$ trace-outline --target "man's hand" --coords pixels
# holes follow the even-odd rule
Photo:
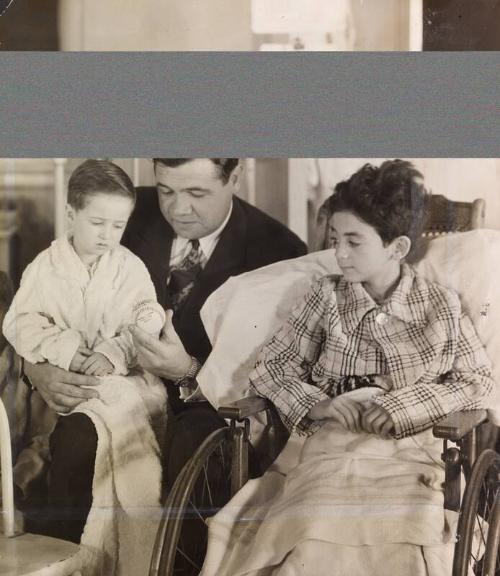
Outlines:
[[[70,371],[75,372],[85,372],[82,370],[82,366],[86,359],[93,353],[90,349],[83,345],[80,345],[74,355],[71,361],[70,366]]]
[[[102,353],[96,352],[92,352],[91,355],[86,358],[81,367],[81,372],[82,372],[88,375],[101,376],[112,374],[114,370],[114,366]]]
[[[186,351],[172,323],[172,318],[173,312],[170,310],[166,310],[166,320],[159,340],[151,336],[136,326],[132,325],[129,327],[137,353],[138,363],[146,370],[160,377],[172,380],[177,380],[187,373],[191,365],[191,357]]]
[[[82,388],[82,386],[94,386],[99,384],[99,380],[94,377],[70,372],[46,363],[40,364],[32,364],[26,361],[24,362],[24,370],[32,384],[37,390],[50,408],[60,413],[68,413],[85,400],[99,396],[96,390],[89,388]]]
[[[378,435],[383,438],[388,439],[392,437],[391,434],[394,428],[394,423],[390,414],[384,409],[372,403],[364,412],[362,416],[361,425],[362,429],[367,432]]]
[[[321,401],[316,404],[308,413],[308,417],[314,420],[332,419],[338,421],[343,427],[352,432],[359,432],[361,429],[361,420],[364,408],[363,404],[361,404],[347,397],[341,396],[334,398]]]

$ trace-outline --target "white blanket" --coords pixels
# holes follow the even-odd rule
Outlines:
[[[126,377],[114,376],[104,377],[99,389],[100,398],[87,401],[77,409],[91,418],[97,430],[98,442],[93,485],[93,502],[82,537],[80,553],[85,574],[91,576],[134,576],[147,573],[160,514],[161,472],[160,450],[155,433],[162,436],[162,430],[166,422],[166,396],[164,384],[158,379],[148,374],[137,374]]]
[[[298,465],[286,475],[273,469],[261,479],[250,481],[210,523],[209,550],[201,576],[238,576],[312,574],[319,576],[366,574],[370,565],[370,575],[391,573],[395,576],[451,574],[453,547],[449,522],[455,520],[454,516],[444,512],[442,486],[444,471],[440,456],[442,445],[429,431],[401,440],[383,440],[373,435],[350,433],[334,422],[329,422],[304,443]]]

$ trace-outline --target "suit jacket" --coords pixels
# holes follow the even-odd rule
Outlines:
[[[235,196],[231,215],[210,258],[196,280],[194,287],[182,307],[177,310],[173,318],[173,324],[188,353],[204,361],[212,349],[200,317],[200,310],[209,295],[225,282],[230,277],[279,261],[304,255],[307,251],[305,244],[293,233],[279,222]],[[137,204],[127,226],[122,243],[142,259],[149,271],[156,290],[158,301],[165,307],[169,307],[169,297],[167,284],[171,248],[175,234],[172,228],[166,221],[160,211],[156,188],[144,187],[137,190]],[[178,389],[169,386],[169,395],[174,409],[176,403],[173,396],[178,396]]]

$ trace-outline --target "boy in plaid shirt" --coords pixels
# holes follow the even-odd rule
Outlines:
[[[273,402],[290,431],[309,434],[316,430],[320,421],[334,418],[350,431],[364,430],[385,437],[392,436],[399,438],[424,430],[447,414],[455,411],[482,408],[493,388],[489,361],[469,318],[463,312],[458,296],[448,289],[419,277],[405,261],[421,235],[424,219],[426,192],[421,180],[422,176],[408,161],[385,161],[378,169],[367,164],[346,181],[339,183],[329,201],[331,243],[344,276],[327,276],[318,281],[287,322],[262,351],[259,362],[250,377],[253,390]],[[382,389],[370,402],[359,403],[350,395],[342,395],[347,382],[350,388],[370,384]]]

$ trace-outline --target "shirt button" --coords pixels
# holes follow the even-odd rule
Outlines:
[[[387,324],[388,320],[389,320],[388,315],[382,312],[378,314],[375,319],[376,323],[382,326],[386,324]]]

